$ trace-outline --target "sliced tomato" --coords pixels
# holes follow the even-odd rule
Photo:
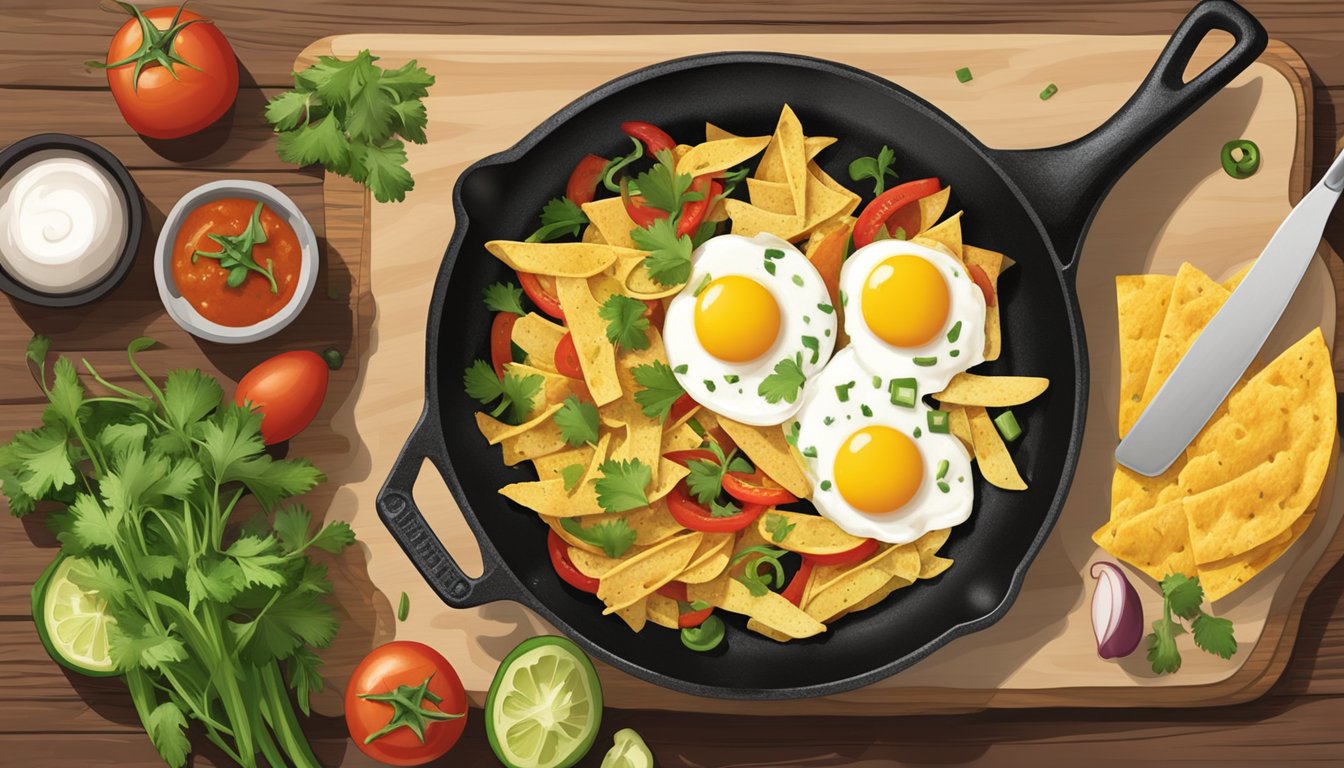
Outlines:
[[[599,580],[586,576],[575,567],[568,553],[568,544],[553,530],[549,530],[547,541],[548,551],[552,565],[558,576],[569,585],[581,591],[594,594],[598,591]]]
[[[795,605],[801,607],[801,601],[804,589],[814,567],[814,562],[804,557],[800,566],[785,589],[780,594]]]
[[[711,451],[703,449],[688,449],[686,450],[670,451],[662,456],[683,466],[687,466],[688,462],[692,460],[708,461],[717,465],[718,459]]]
[[[571,334],[567,332],[556,346],[554,361],[555,368],[561,374],[574,379],[583,379],[583,373],[577,351]]]
[[[678,237],[685,235],[694,235],[703,221],[710,208],[711,201],[723,191],[722,184],[714,179],[712,173],[695,177],[690,187],[691,191],[702,193],[702,198],[684,204],[677,223],[676,233]]]
[[[656,590],[657,594],[677,601],[681,606],[690,602],[688,596],[686,583],[679,581],[671,581]],[[680,628],[695,627],[703,623],[713,612],[713,606],[698,610],[679,611],[678,625]]]
[[[667,218],[669,214],[665,211],[644,205],[642,196],[631,195],[628,188],[628,180],[623,177],[620,184],[621,196],[627,214],[633,222],[642,228],[648,228],[658,221]]]
[[[627,135],[639,140],[644,143],[647,154],[651,156],[662,150],[671,151],[675,149],[676,143],[669,134],[651,123],[640,121],[628,121],[621,124],[621,130]]]
[[[968,273],[972,280],[981,290],[984,296],[987,308],[995,306],[995,290],[993,285],[988,276],[980,266],[975,264],[970,264],[967,268]]]
[[[684,480],[677,484],[668,496],[668,506],[670,514],[682,526],[692,530],[710,533],[736,532],[744,529],[755,522],[767,507],[759,505],[744,505],[739,513],[730,517],[713,517],[709,510],[690,496]]]
[[[490,343],[492,363],[496,373],[502,379],[505,374],[505,364],[512,362],[512,331],[519,316],[511,312],[497,312],[492,322],[490,337]]]
[[[922,215],[917,199],[894,211],[885,224],[889,236],[895,238],[900,230],[905,233],[905,239],[909,239],[917,235],[921,229]]]
[[[825,236],[811,255],[810,261],[822,278],[828,292],[830,303],[836,307],[840,306],[839,297],[839,276],[845,255],[845,248],[852,230],[852,226],[839,226]]]
[[[588,154],[577,164],[571,173],[566,188],[566,197],[579,206],[594,200],[596,188],[600,181],[608,163],[608,159],[592,154]]]
[[[673,404],[669,413],[669,423],[676,423],[690,411],[698,405],[688,394],[682,394]]]
[[[873,554],[877,550],[878,542],[873,539],[867,539],[862,543],[847,551],[825,555],[803,555],[804,561],[808,561],[818,565],[832,566],[853,564],[859,562]]]
[[[712,606],[703,609],[679,612],[678,621],[678,627],[682,628],[699,627],[712,614],[714,609]]]
[[[856,222],[853,233],[853,241],[855,249],[861,248],[873,242],[879,229],[883,228],[894,213],[910,203],[938,191],[941,185],[937,178],[927,178],[901,184],[877,196],[863,211]]]
[[[520,284],[527,296],[541,311],[555,319],[563,321],[565,316],[558,300],[553,293],[553,287],[549,291],[541,281],[541,276],[532,273],[522,272],[517,272]],[[553,286],[553,278],[550,282]]]
[[[745,504],[755,504],[767,506],[775,506],[797,502],[797,497],[783,488],[765,485],[766,476],[758,470],[752,474],[733,472],[726,473],[723,482],[723,489],[736,500]]]
[[[673,580],[656,589],[656,593],[667,598],[683,602],[688,602],[687,587],[685,582]]]

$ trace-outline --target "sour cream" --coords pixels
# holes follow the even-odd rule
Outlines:
[[[72,150],[55,149],[34,152],[11,166],[0,180],[0,267],[14,279],[35,291],[52,294],[69,294],[89,288],[110,275],[124,247],[129,225],[128,203],[110,173],[87,157]]]

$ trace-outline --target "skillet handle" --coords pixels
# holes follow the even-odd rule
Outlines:
[[[1063,268],[1072,273],[1083,238],[1098,206],[1116,180],[1147,150],[1256,60],[1268,43],[1268,33],[1254,17],[1231,0],[1207,0],[1194,7],[1173,34],[1150,72],[1131,98],[1106,122],[1084,137],[1062,145],[1043,149],[998,151],[998,157],[1040,217]],[[1231,49],[1190,82],[1183,82],[1183,73],[1200,42],[1214,29],[1229,33],[1235,39]]]
[[[413,488],[425,459],[444,455],[436,427],[437,419],[427,410],[408,439],[375,501],[378,514],[394,538],[436,593],[452,608],[466,608],[504,599],[517,599],[517,589],[510,584],[509,577],[488,549],[482,547],[484,569],[480,578],[472,579],[465,574],[429,526],[413,498]],[[484,536],[468,515],[472,528],[479,541]]]

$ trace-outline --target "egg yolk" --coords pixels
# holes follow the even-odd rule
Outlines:
[[[920,347],[931,341],[940,333],[948,318],[950,299],[946,280],[935,266],[921,257],[912,255],[897,255],[884,260],[872,270],[862,288],[862,312],[866,325],[882,340],[896,347]]]
[[[847,503],[859,511],[870,514],[882,514],[897,510],[909,501],[919,489],[924,476],[924,465],[918,448],[912,439],[898,430],[885,426],[869,426],[854,432],[842,445],[835,459],[833,469],[836,488]]]
[[[695,329],[702,347],[714,357],[727,362],[748,362],[762,356],[774,346],[781,324],[780,308],[773,294],[765,287],[751,278],[738,275],[731,275],[712,280],[699,295],[694,312]]]

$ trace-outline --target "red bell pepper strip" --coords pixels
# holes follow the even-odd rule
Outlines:
[[[711,451],[703,449],[689,449],[685,450],[671,451],[663,455],[663,457],[683,466],[687,466],[689,461],[693,460],[706,461],[716,464],[718,463],[718,459]]]
[[[603,174],[608,163],[608,159],[592,154],[588,154],[575,166],[568,180],[566,188],[566,197],[577,205],[581,205],[591,202],[595,197],[597,185],[601,182]]]
[[[873,554],[877,550],[878,542],[873,539],[868,539],[848,551],[824,555],[815,555],[807,554],[803,555],[804,561],[809,561],[817,565],[833,566],[840,565],[849,565],[859,562]]]
[[[804,557],[803,561],[787,586],[781,593],[784,598],[796,606],[801,607],[801,601],[806,584],[812,573],[814,566],[814,562]]]
[[[512,330],[519,316],[511,312],[497,312],[492,322],[490,336],[490,343],[492,363],[496,373],[503,380],[505,373],[504,365],[512,361]]]
[[[581,591],[593,594],[597,593],[599,586],[599,580],[587,576],[580,572],[569,557],[567,544],[553,529],[548,532],[547,546],[551,562],[558,576],[569,585]]]
[[[682,208],[677,224],[676,233],[678,237],[685,235],[694,235],[709,212],[711,203],[723,190],[722,184],[714,179],[712,173],[695,177],[690,188],[691,191],[703,193],[701,199],[685,203]]]
[[[567,332],[556,346],[554,357],[554,364],[557,372],[570,378],[583,380],[583,374],[579,357],[571,334]]]
[[[677,484],[668,496],[668,509],[673,518],[683,527],[693,530],[710,533],[737,532],[754,523],[767,507],[759,505],[745,505],[738,514],[728,517],[713,517],[709,510],[690,497],[685,480]]]
[[[978,265],[974,264],[967,265],[967,270],[970,277],[983,293],[987,307],[991,307],[995,306],[995,290],[993,285],[984,270]]]
[[[645,300],[646,308],[644,316],[649,319],[651,326],[661,331],[665,320],[665,308],[660,300]]]
[[[797,497],[785,489],[764,485],[765,476],[758,470],[752,474],[729,472],[725,474],[723,482],[724,491],[741,503],[774,506],[797,502]]]
[[[638,121],[628,121],[621,124],[621,129],[626,135],[644,142],[647,154],[651,156],[662,150],[671,151],[675,148],[676,143],[669,134],[648,122]]]
[[[879,229],[886,226],[888,219],[898,210],[912,202],[937,192],[941,186],[938,178],[928,178],[901,184],[877,196],[863,211],[856,222],[853,234],[853,241],[855,249],[861,248],[873,242]]]
[[[628,216],[641,228],[647,228],[653,225],[658,220],[666,219],[669,214],[659,209],[643,205],[643,198],[639,196],[633,196],[628,192],[628,179],[622,178],[620,183],[621,197]]]
[[[541,311],[555,319],[563,321],[565,316],[558,300],[553,293],[548,291],[536,274],[524,272],[517,272],[520,284],[527,296]]]
[[[673,404],[669,413],[669,423],[675,423],[681,419],[687,413],[698,405],[688,394],[682,394]]]
[[[671,581],[659,588],[655,593],[668,598],[677,601],[680,607],[690,602],[688,596],[686,583],[679,581]],[[713,611],[713,606],[698,610],[679,611],[678,627],[682,628],[695,627],[703,623]]]

